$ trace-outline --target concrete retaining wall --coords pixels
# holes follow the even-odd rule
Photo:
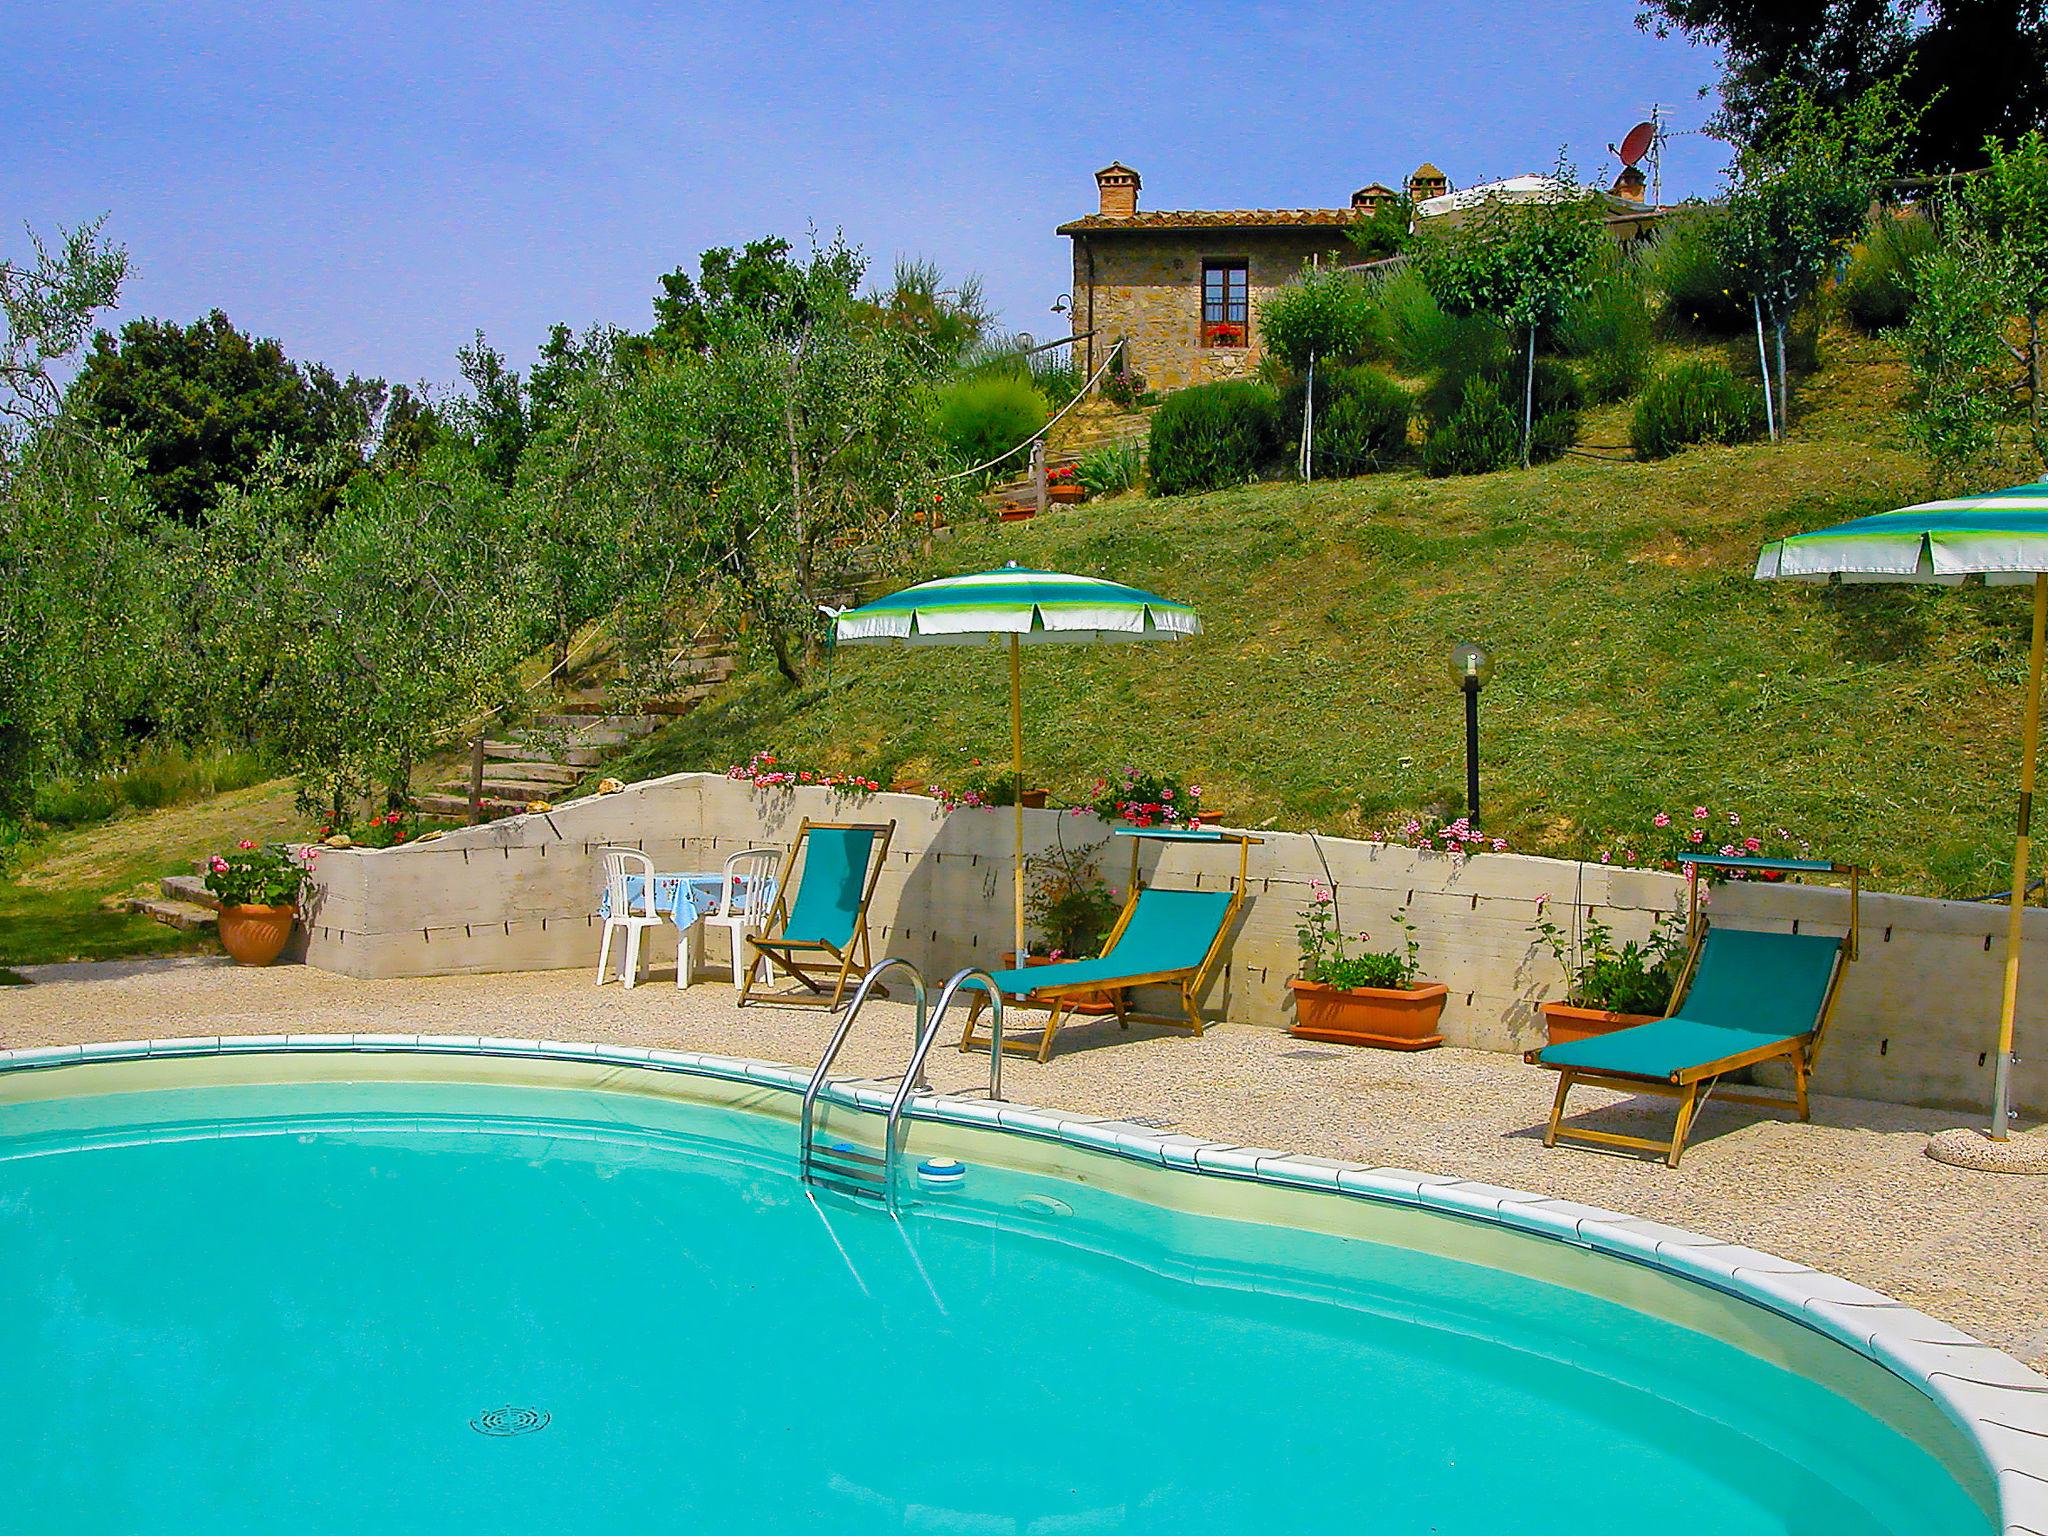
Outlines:
[[[309,912],[308,962],[353,976],[382,977],[595,966],[599,844],[641,846],[661,869],[711,869],[745,846],[787,847],[801,818],[897,822],[874,907],[876,954],[902,954],[936,977],[971,963],[994,967],[1010,944],[1010,812],[962,811],[946,817],[925,797],[885,794],[845,800],[818,789],[768,790],[715,776],[681,774],[471,829],[405,849],[325,853]],[[1452,987],[1442,1031],[1455,1045],[1514,1052],[1542,1038],[1537,1003],[1563,994],[1563,976],[1529,931],[1542,896],[1562,923],[1574,902],[1630,937],[1682,902],[1682,882],[1672,875],[1494,853],[1463,862],[1391,845],[1267,832],[1251,855],[1251,894],[1226,967],[1204,1002],[1213,1016],[1280,1028],[1290,1021],[1296,919],[1313,879],[1333,881],[1344,927],[1393,945],[1397,908],[1417,925],[1424,975]],[[2002,946],[2002,907],[1866,893],[1863,958],[1852,967],[1818,1073],[1818,1091],[1897,1102],[1975,1108],[1988,1102]],[[1740,883],[1715,890],[1713,915],[1748,926],[1840,930],[1847,920],[1846,890]],[[1146,879],[1210,888],[1227,884],[1236,864],[1234,848],[1142,844]],[[2048,1008],[2048,910],[2029,911],[2020,1034]],[[1089,816],[1027,811],[1027,850],[1094,842],[1108,830]],[[2015,1075],[2015,1102],[2030,1112],[2048,1111],[2048,1067],[2023,1059]],[[1105,850],[1106,870],[1120,891],[1130,868],[1124,839]],[[674,952],[655,941],[662,964]]]

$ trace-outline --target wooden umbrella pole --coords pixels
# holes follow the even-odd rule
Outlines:
[[[2023,717],[2022,768],[1998,1039],[1994,1067],[1994,1098],[1990,1134],[1993,1140],[2006,1140],[2009,1133],[2010,1066],[2012,1057],[2023,933],[2024,902],[2030,864],[2030,829],[2033,793],[2035,788],[2043,677],[2044,641],[2048,641],[2048,575],[2036,574],[2033,585],[2034,599],[2028,686]]]
[[[1025,921],[1025,889],[1022,719],[1021,714],[1021,645],[1018,635],[1011,634],[1009,656],[1014,809],[1014,913],[1015,965],[1022,967],[1026,962]]]

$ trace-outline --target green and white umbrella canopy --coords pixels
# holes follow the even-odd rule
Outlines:
[[[2048,482],[2036,482],[1981,495],[1930,501],[1776,541],[1763,547],[1756,573],[1758,579],[1842,580],[1846,582],[1913,582],[1956,584],[1975,574],[1990,584],[2025,584],[2048,569]]]
[[[969,645],[995,639],[1008,642],[1012,761],[1017,804],[1014,815],[1014,936],[1018,965],[1025,961],[1021,646],[1028,644],[1118,642],[1181,638],[1201,633],[1200,622],[1191,606],[1106,579],[1028,569],[1013,562],[995,570],[928,581],[833,615],[835,641],[848,644]]]
[[[997,569],[925,582],[835,615],[834,636],[840,643],[974,644],[995,636],[1015,636],[1022,644],[1136,641],[1199,634],[1201,625],[1192,607],[1130,586],[1098,578],[1034,570],[1012,564]]]
[[[2036,778],[2045,646],[2048,641],[2048,480],[1978,495],[1930,501],[1775,541],[1762,548],[1756,578],[1855,583],[1905,582],[1956,585],[1975,575],[1990,585],[2032,585],[2033,625],[2022,743],[2022,766],[1990,1134],[2001,1141],[2008,1135],[2010,1078],[2022,931],[2022,909],[2030,865],[2030,821]]]

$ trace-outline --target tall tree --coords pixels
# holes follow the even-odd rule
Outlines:
[[[613,546],[633,550],[625,616],[650,634],[720,603],[732,622],[765,645],[786,679],[802,682],[819,652],[819,606],[844,596],[860,566],[905,548],[935,506],[945,505],[944,456],[927,395],[936,367],[930,348],[876,318],[856,297],[860,254],[834,240],[797,260],[778,241],[754,243],[746,282],[729,281],[731,252],[707,252],[702,266],[713,280],[688,286],[693,298],[671,333],[694,344],[658,349],[593,392],[584,409],[588,428],[535,458],[535,477],[521,488],[520,501],[556,522],[605,519]]]
[[[103,239],[99,222],[64,234],[53,250],[32,236],[33,259],[23,264],[0,259],[0,606],[0,817],[12,819],[26,810],[39,783],[60,769],[96,766],[119,750],[124,722],[149,701],[159,665],[168,603],[160,550],[145,534],[150,505],[129,458],[63,409],[58,376],[83,344],[97,312],[115,304],[126,268],[126,253]]]
[[[695,277],[680,267],[660,279],[662,293],[653,301],[657,323],[651,340],[657,347],[695,352],[704,350],[721,328],[749,320],[778,335],[802,328],[814,318],[814,307],[829,292],[854,293],[866,269],[861,254],[838,239],[814,246],[809,260],[794,259],[790,242],[775,236],[749,241],[743,248],[717,247],[703,252]]]
[[[946,363],[955,363],[989,337],[995,319],[983,295],[979,277],[971,273],[949,287],[936,262],[907,256],[897,261],[889,288],[869,295],[864,302],[880,323],[903,332],[929,347],[935,356]]]
[[[274,459],[247,485],[226,492],[198,541],[194,643],[212,657],[220,711],[240,713],[280,764],[297,776],[302,807],[342,822],[365,794],[395,805],[408,799],[413,768],[468,720],[507,700],[534,639],[529,583],[518,559],[505,498],[465,445],[442,440],[409,471],[355,475],[332,516],[309,530],[292,513],[307,465]]]
[[[1554,329],[1591,288],[1595,262],[1606,236],[1599,217],[1602,207],[1596,195],[1578,185],[1570,166],[1559,163],[1556,197],[1528,204],[1491,199],[1467,222],[1419,244],[1422,273],[1438,303],[1451,315],[1484,315],[1525,334],[1522,460],[1529,464],[1534,421],[1535,363],[1539,335]]]
[[[146,317],[129,321],[117,335],[97,333],[70,393],[80,417],[133,443],[153,499],[166,515],[195,526],[224,486],[243,482],[274,443],[313,456],[334,445],[353,446],[358,462],[369,447],[370,430],[386,396],[383,381],[350,376],[343,380],[321,365],[302,366],[288,359],[278,341],[253,337],[237,329],[223,312],[216,310],[187,326]],[[331,507],[338,483],[321,496],[321,509]]]
[[[1897,81],[1880,81],[1846,104],[1833,105],[1808,92],[1800,95],[1782,132],[1771,143],[1746,146],[1737,157],[1725,216],[1714,229],[1727,265],[1759,313],[1759,332],[1767,320],[1776,338],[1776,414],[1780,423],[1790,419],[1785,337],[1793,315],[1812,295],[1843,249],[1865,229],[1870,209],[1896,171],[1916,113],[1901,97]],[[1770,366],[1761,355],[1758,361],[1768,383]]]
[[[524,382],[519,373],[510,368],[504,355],[489,343],[480,329],[471,343],[458,349],[458,366],[470,393],[449,403],[445,416],[455,431],[469,442],[486,474],[501,487],[510,487],[532,431]]]
[[[2044,361],[2043,314],[2048,311],[2048,138],[2037,130],[2024,134],[2010,150],[1995,139],[1985,144],[1989,167],[1963,182],[1961,230],[1996,284],[2006,311],[2016,313],[2025,332],[2023,348],[2014,348],[2022,367],[2031,431],[2037,456],[2048,466],[2048,422],[2044,422]]]
[[[1800,92],[1827,106],[1844,106],[1882,80],[1906,76],[1908,99],[1920,110],[1906,162],[1921,170],[1972,168],[1986,137],[2012,138],[2048,123],[2048,0],[1647,0],[1637,24],[1664,34],[1674,31],[1721,49],[1724,62],[1715,132],[1735,143],[1769,149],[1792,123]]]

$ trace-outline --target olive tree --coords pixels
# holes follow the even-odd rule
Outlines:
[[[536,634],[530,584],[519,561],[507,558],[513,531],[503,495],[475,454],[459,443],[441,443],[410,470],[358,475],[327,522],[306,532],[289,513],[294,477],[317,474],[317,466],[280,464],[262,481],[225,497],[204,532],[196,586],[195,643],[211,658],[222,710],[242,712],[259,740],[298,781],[301,806],[341,823],[366,794],[395,806],[406,802],[416,764],[510,697]]]
[[[819,608],[844,600],[865,573],[883,567],[941,510],[954,504],[930,399],[933,350],[900,328],[881,323],[855,298],[858,258],[836,242],[756,277],[743,302],[698,302],[690,312],[689,345],[652,349],[643,361],[592,392],[585,409],[600,418],[569,457],[539,467],[526,493],[536,505],[565,494],[601,511],[632,552],[624,593],[648,640],[714,605],[768,648],[784,678],[801,683],[818,655],[822,636]]]
[[[1529,204],[1489,198],[1465,224],[1420,242],[1422,273],[1433,295],[1448,314],[1479,314],[1526,333],[1522,459],[1527,467],[1534,421],[1535,363],[1539,333],[1554,330],[1591,291],[1604,236],[1597,195],[1579,187],[1568,165],[1559,165],[1555,196]]]
[[[1871,207],[1898,171],[1900,152],[1915,120],[1902,101],[1895,81],[1877,84],[1843,107],[1824,106],[1809,94],[1794,97],[1782,133],[1738,148],[1725,215],[1717,227],[1723,259],[1756,312],[1760,363],[1769,403],[1771,366],[1762,349],[1766,324],[1774,334],[1776,378],[1774,438],[1790,418],[1785,340],[1791,319],[1833,268],[1841,252],[1865,230]]]
[[[97,312],[116,303],[126,267],[125,252],[104,240],[98,222],[64,234],[53,249],[31,235],[32,261],[0,261],[0,608],[0,820],[20,816],[40,782],[62,769],[94,766],[120,751],[124,722],[148,702],[160,663],[159,638],[170,610],[159,551],[147,538],[151,504],[130,455],[65,409],[61,373],[83,346]]]

